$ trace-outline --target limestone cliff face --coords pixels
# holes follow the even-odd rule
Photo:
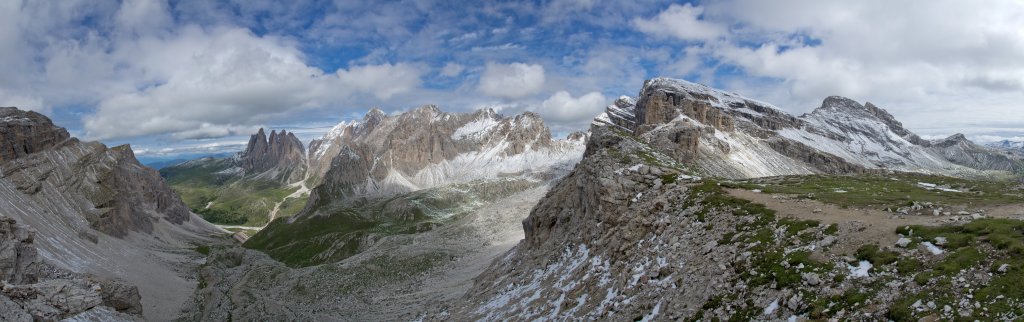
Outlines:
[[[21,111],[14,107],[0,107],[0,162],[6,161],[51,148],[69,139],[70,135],[65,129],[55,126],[50,119],[38,113],[30,111]]]
[[[797,117],[790,115],[771,105],[705,86],[680,80],[657,78],[645,82],[635,103],[629,98],[621,99],[595,120],[595,124],[608,124],[641,137],[647,142],[667,153],[678,161],[700,169],[707,174],[735,178],[817,173],[856,173],[879,170],[919,171],[955,175],[982,175],[985,170],[1013,171],[1013,162],[987,149],[969,147],[971,158],[937,147],[908,130],[888,112],[871,103],[861,104],[848,98],[833,96],[824,99],[821,106],[810,113]]]
[[[190,212],[180,199],[164,182],[156,171],[139,164],[129,145],[108,148],[102,144],[82,142],[67,136],[67,131],[54,125],[48,118],[36,113],[7,109],[8,122],[0,122],[0,127],[20,129],[19,140],[7,140],[0,150],[9,151],[26,151],[23,147],[31,146],[32,154],[23,154],[2,164],[0,177],[14,183],[22,193],[37,196],[42,203],[48,200],[50,194],[62,194],[66,198],[78,198],[83,202],[75,204],[95,229],[116,237],[124,237],[130,232],[152,233],[155,221],[165,220],[173,224],[179,224],[189,220]],[[31,136],[38,135],[44,136],[38,139]],[[35,142],[28,145],[24,142]]]
[[[256,133],[251,136],[246,148],[239,156],[239,164],[246,174],[259,174],[272,171],[269,176],[277,180],[281,180],[288,183],[303,179],[305,174],[305,160],[306,154],[302,143],[295,135],[284,130],[280,132],[273,130],[268,138],[262,128]]]
[[[30,153],[14,153],[14,158],[0,160],[0,214],[36,230],[34,234],[11,233],[23,243],[32,243],[45,264],[38,283],[22,280],[11,288],[5,287],[2,293],[18,304],[7,309],[9,303],[0,298],[0,321],[22,321],[26,316],[17,312],[27,311],[29,320],[58,320],[85,314],[80,320],[137,320],[138,316],[118,317],[104,313],[121,314],[138,303],[140,294],[146,318],[152,320],[167,319],[177,312],[195,284],[187,276],[196,264],[187,255],[196,245],[218,243],[212,236],[220,231],[191,213],[155,170],[141,165],[128,145],[109,148],[99,142],[83,142],[67,136],[67,131],[55,125],[44,115],[5,108],[0,119],[0,128],[6,129],[5,139],[0,141],[0,151],[21,151]],[[131,291],[132,286],[98,283],[83,284],[65,279],[47,280],[44,273],[58,270],[122,280],[138,287],[133,300],[125,297],[103,306],[107,292]],[[12,248],[0,245],[0,271],[22,264],[8,265],[4,258]],[[0,226],[0,239],[8,237]],[[19,250],[17,257],[20,264],[23,252]]]
[[[371,110],[361,122],[341,123],[321,139],[313,141],[310,145],[310,178],[319,184],[313,191],[306,209],[313,209],[327,200],[352,197],[381,196],[418,190],[445,184],[512,175],[545,176],[545,172],[556,166],[564,167],[571,166],[582,152],[582,140],[554,140],[540,116],[529,112],[510,117],[502,117],[489,108],[470,113],[447,113],[430,104],[402,114],[389,116],[377,109]]]
[[[608,122],[643,138],[680,162],[700,168],[707,174],[729,177],[749,177],[826,172],[830,173],[860,170],[858,166],[849,164],[842,159],[816,150],[778,135],[776,131],[800,127],[806,122],[787,114],[767,104],[704,86],[683,81],[660,78],[646,81],[634,106],[630,107],[628,100],[620,100],[603,116],[598,118],[598,123]],[[624,111],[633,111],[633,117],[623,116]]]

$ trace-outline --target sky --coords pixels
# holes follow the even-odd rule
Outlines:
[[[1024,0],[823,1],[819,0],[629,1],[565,0],[512,2],[505,1],[155,0],[64,0],[60,1],[2,0],[0,6],[0,104],[44,112],[76,136],[113,145],[130,143],[141,160],[179,158],[241,150],[249,135],[261,127],[294,131],[306,143],[339,122],[359,118],[372,106],[393,114],[430,103],[455,113],[491,106],[506,116],[530,110],[541,115],[557,135],[588,127],[589,121],[620,95],[636,96],[645,79],[662,76],[702,83],[771,103],[795,115],[811,111],[828,95],[841,95],[886,108],[912,130],[930,139],[963,132],[976,141],[1024,140]]]

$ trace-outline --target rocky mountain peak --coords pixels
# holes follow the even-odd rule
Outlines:
[[[305,156],[305,148],[301,141],[291,133],[284,130],[280,132],[273,130],[268,139],[263,128],[260,128],[257,133],[251,136],[245,151],[240,155],[241,167],[248,173],[258,173],[267,171],[274,168],[285,167],[291,167],[297,164],[303,164]]]
[[[539,169],[574,160],[582,150],[582,141],[565,141],[553,140],[549,129],[540,115],[529,112],[505,118],[489,107],[470,113],[445,113],[433,104],[399,114],[380,118],[378,124],[354,123],[338,128],[311,145],[311,178],[322,178],[322,186],[314,189],[311,198],[347,196],[387,195],[473,179],[484,178],[505,173],[535,173]]]
[[[442,113],[438,107],[436,105],[432,104],[428,104],[419,107],[414,110],[415,113],[420,114],[429,115],[433,116],[434,115],[440,114]]]
[[[373,107],[364,115],[363,119],[363,123],[378,123],[382,120],[387,117],[387,114],[377,107]]]
[[[841,96],[829,96],[824,99],[822,104],[820,108],[828,109],[847,110],[863,110],[865,106],[849,98]]]
[[[47,116],[31,111],[24,111],[14,107],[0,107],[0,162],[7,161],[44,150],[60,144],[70,138],[69,133],[64,128],[56,126]]]
[[[372,131],[388,117],[387,114],[380,109],[376,107],[374,107],[364,115],[362,122],[359,122],[354,128],[354,132],[359,135],[364,135]]]
[[[588,138],[588,134],[587,132],[579,131],[573,131],[567,135],[566,140],[571,141],[584,141]]]
[[[964,141],[968,141],[968,140],[965,135],[961,133],[957,133],[945,139],[948,141],[958,141],[962,142]]]
[[[974,145],[972,141],[968,140],[964,134],[958,133],[945,138],[934,140],[930,142],[933,146],[941,148],[945,148],[957,145],[965,144]]]
[[[497,119],[501,117],[498,114],[493,108],[488,107],[484,108],[478,110],[473,113],[473,120],[492,119]]]
[[[622,108],[627,108],[635,106],[637,100],[633,98],[628,96],[619,96],[621,97],[617,98],[613,104],[617,107]]]
[[[814,110],[811,114],[826,119],[830,119],[834,120],[841,117],[853,117],[866,120],[876,120],[882,123],[891,131],[909,142],[920,146],[927,147],[932,143],[927,140],[924,140],[904,127],[895,117],[886,110],[868,102],[861,104],[851,99],[840,96],[830,96],[825,99],[820,107]]]

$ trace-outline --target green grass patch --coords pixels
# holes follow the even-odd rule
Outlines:
[[[916,312],[911,306],[916,300],[935,301],[938,307],[959,301],[952,287],[952,280],[962,271],[970,269],[991,272],[994,277],[986,284],[981,284],[975,289],[973,301],[980,301],[988,310],[986,316],[980,314],[984,311],[974,310],[971,316],[963,317],[963,320],[990,320],[994,317],[1023,316],[1024,312],[1020,304],[1024,299],[1024,288],[1019,287],[1024,278],[1024,257],[1020,256],[1020,250],[1024,241],[1024,222],[1010,219],[979,219],[966,224],[933,227],[923,226],[913,226],[901,228],[899,232],[918,241],[934,241],[938,237],[946,238],[947,243],[944,247],[949,251],[942,260],[929,265],[921,263],[921,267],[910,267],[903,269],[904,265],[915,266],[920,264],[904,264],[902,260],[897,266],[901,273],[917,270],[923,270],[914,277],[915,284],[925,286],[921,292],[905,295],[890,308],[889,317],[896,321],[914,321],[933,312]],[[1005,264],[1005,273],[999,270]],[[959,316],[955,308],[953,316]]]
[[[803,220],[788,218],[783,218],[778,221],[779,225],[786,226],[787,236],[794,236],[803,231],[812,228],[816,227],[820,225],[820,221],[814,220]]]
[[[881,250],[879,246],[875,244],[870,244],[860,247],[855,253],[855,257],[860,260],[866,260],[872,263],[873,266],[877,266],[888,265],[894,263],[898,260],[899,254],[893,251]]]

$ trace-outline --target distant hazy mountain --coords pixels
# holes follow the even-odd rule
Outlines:
[[[1024,156],[1024,141],[1019,141],[1003,140],[995,143],[991,143],[987,146],[998,149],[1012,153],[1017,155]]]
[[[221,158],[228,157],[236,153],[225,152],[224,153],[204,154],[197,154],[179,155],[172,158],[160,157],[139,157],[139,161],[143,164],[157,170],[182,163],[191,160],[210,157],[213,158]]]

